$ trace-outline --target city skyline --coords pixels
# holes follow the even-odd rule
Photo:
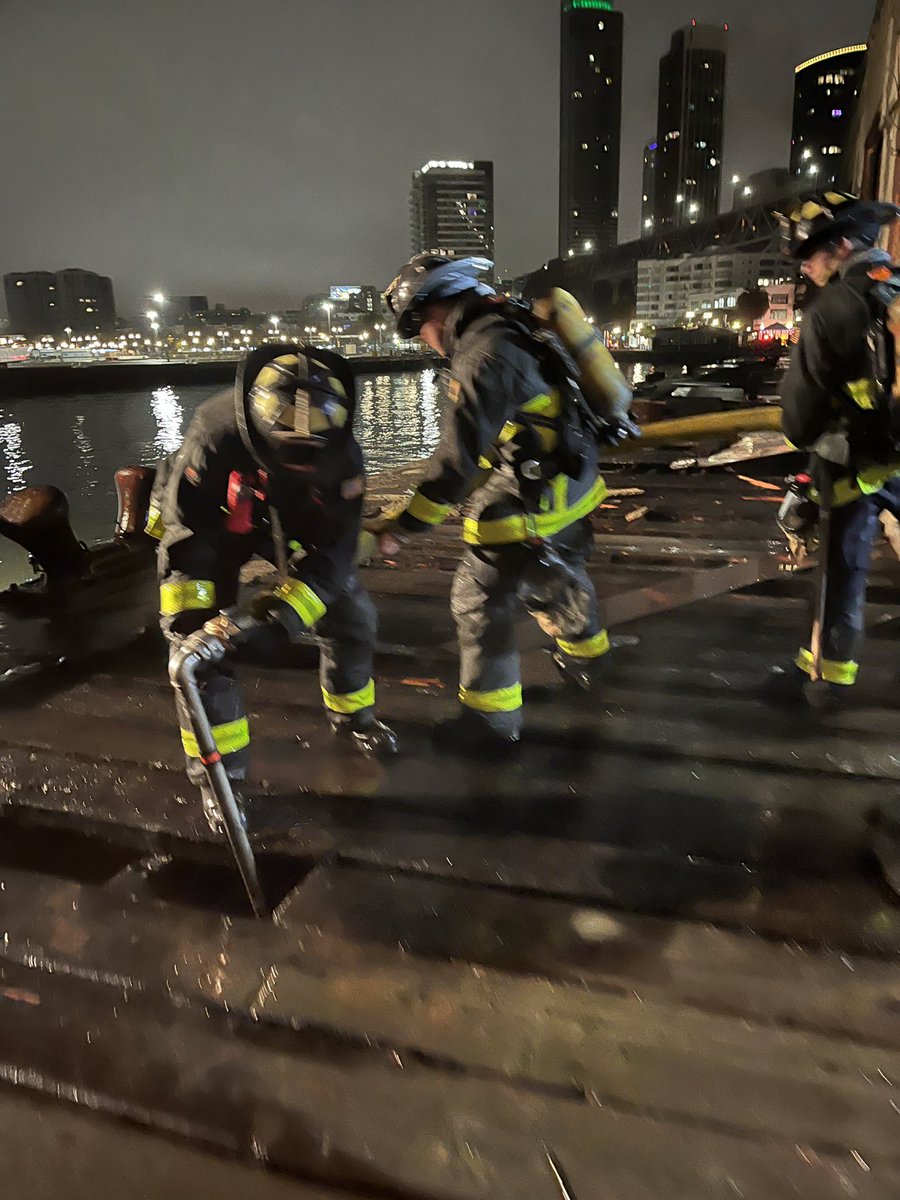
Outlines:
[[[408,189],[411,172],[430,158],[494,159],[496,167],[496,229],[498,274],[522,274],[553,254],[557,243],[559,0],[453,0],[425,7],[417,0],[345,0],[331,5],[304,4],[303,36],[273,40],[260,32],[297,13],[297,4],[264,0],[253,9],[229,0],[209,9],[162,0],[151,11],[89,0],[77,8],[52,0],[38,6],[7,0],[4,26],[17,49],[0,83],[0,94],[17,117],[6,134],[7,160],[18,167],[0,202],[0,271],[28,271],[55,262],[75,262],[114,279],[121,312],[139,311],[153,289],[175,294],[205,292],[254,307],[286,307],[338,277],[387,281],[408,251]],[[655,124],[657,67],[675,29],[689,21],[730,22],[730,55],[723,178],[788,162],[794,65],[812,55],[865,39],[874,5],[802,0],[785,22],[783,5],[763,0],[747,12],[721,0],[620,0],[625,23],[620,240],[639,234],[643,145]],[[43,62],[39,85],[28,65]]]

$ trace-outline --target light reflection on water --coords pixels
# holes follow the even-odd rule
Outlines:
[[[79,538],[89,543],[111,538],[116,514],[114,475],[116,468],[131,463],[152,463],[178,448],[194,410],[217,389],[206,385],[112,393],[36,397],[7,401],[0,406],[0,495],[31,485],[51,483],[61,488],[69,499],[72,524]],[[362,377],[359,381],[358,409],[355,425],[371,472],[428,455],[438,440],[441,411],[439,373],[431,370],[419,373]],[[31,575],[24,552],[0,538],[0,587]]]
[[[0,495],[33,484],[53,484],[61,488],[69,499],[72,523],[78,537],[89,543],[111,538],[116,514],[114,474],[118,467],[134,463],[152,463],[178,448],[194,410],[217,389],[205,385],[114,393],[37,397],[8,401],[0,406]],[[444,404],[441,372],[430,369],[421,372],[364,376],[358,380],[358,405],[355,426],[370,473],[427,456],[438,442]],[[0,539],[0,587],[30,574],[24,552]]]

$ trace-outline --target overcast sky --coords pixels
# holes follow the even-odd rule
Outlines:
[[[555,252],[557,212],[559,0],[0,0],[3,184],[0,188],[0,271],[83,267],[113,276],[119,312],[133,312],[157,289],[264,308],[293,307],[303,295],[337,281],[385,284],[409,252],[408,197],[411,171],[430,158],[495,160],[497,261],[502,275],[531,270]],[[788,162],[793,66],[807,56],[865,39],[875,0],[616,0],[625,16],[620,238],[638,233],[642,142],[655,132],[657,65],[673,29],[693,18],[730,24],[724,178]]]

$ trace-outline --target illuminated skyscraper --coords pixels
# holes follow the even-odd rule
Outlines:
[[[619,181],[623,34],[623,15],[613,10],[611,0],[563,0],[561,15],[559,256],[609,248],[617,244]]]
[[[796,66],[790,168],[794,175],[803,178],[805,187],[812,189],[836,183],[841,175],[842,157],[861,86],[866,57],[866,44],[860,44],[826,52]]]
[[[427,249],[451,252],[457,256],[479,255],[494,259],[494,233],[493,163],[489,161],[471,162],[435,160],[423,165],[413,176],[410,200],[410,227],[413,254]]]
[[[724,126],[727,26],[699,25],[693,22],[673,34],[669,52],[660,60],[655,203],[655,227],[660,230],[712,217],[718,213]]]

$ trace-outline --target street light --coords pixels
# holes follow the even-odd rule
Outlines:
[[[160,305],[160,306],[166,304],[166,299],[165,295],[161,292],[158,291],[152,294],[151,298],[155,304]]]
[[[593,250],[594,243],[590,240],[586,240],[584,243],[584,251],[589,252]]]
[[[323,301],[320,306],[326,311],[328,322],[329,337],[331,337],[332,331],[332,313],[334,306],[333,302],[329,301]]]
[[[271,315],[269,318],[273,331],[273,336],[277,338],[278,334],[278,327],[281,321],[280,317],[276,315]]]

